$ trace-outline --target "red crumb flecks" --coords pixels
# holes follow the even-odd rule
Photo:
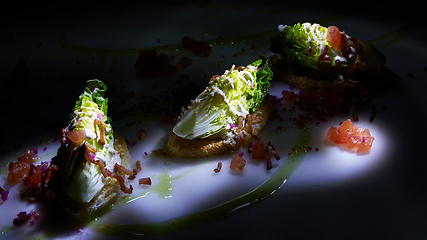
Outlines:
[[[140,50],[138,58],[135,64],[135,67],[138,71],[138,75],[142,80],[150,79],[156,77],[169,77],[173,76],[178,73],[178,67],[170,64],[169,61],[169,57],[165,54],[158,54],[156,49],[152,48],[154,49]]]
[[[40,197],[44,197],[47,191],[47,185],[55,168],[54,166],[50,166],[49,167],[50,163],[46,161],[42,162],[38,165],[31,163],[37,160],[35,152],[38,152],[34,149],[31,150],[27,149],[24,154],[24,155],[18,158],[18,161],[9,163],[9,170],[7,178],[8,183],[12,185],[17,183],[20,178],[24,186],[28,187],[25,191],[20,193],[22,199],[26,198],[29,202],[33,202],[40,198]]]
[[[23,178],[23,182],[25,186],[29,186],[37,184],[39,184],[41,181],[43,173],[46,172],[47,168],[49,167],[49,163],[47,162],[43,162],[39,165],[30,164],[30,170],[28,174]]]
[[[152,183],[151,182],[151,178],[149,177],[144,177],[146,178],[142,178],[138,179],[138,183],[142,185],[150,185],[150,187]]]
[[[112,174],[111,178],[112,177],[116,179],[120,186],[120,190],[125,193],[130,194],[133,192],[133,188],[132,185],[128,185],[130,186],[128,187],[127,188],[124,182],[124,178],[120,175],[117,173],[112,173]]]
[[[0,205],[5,201],[8,199],[9,190],[8,192],[8,190],[4,190],[4,189],[0,187],[0,197],[1,195],[0,201]]]
[[[138,130],[136,134],[137,139],[140,141],[146,137],[146,133],[144,129],[142,129],[142,128]]]
[[[298,99],[298,95],[293,92],[292,92],[285,90],[283,92],[282,90],[283,99],[287,102],[293,102],[297,100]]]
[[[188,67],[193,61],[192,59],[185,56],[182,56],[180,61],[179,65],[184,68]]]
[[[215,172],[217,173],[221,171],[222,167],[222,162],[218,162],[217,166],[218,167],[214,169],[214,173]]]
[[[25,211],[17,214],[17,218],[13,219],[13,225],[18,226],[30,221],[30,225],[32,226],[36,223],[33,221],[41,219],[40,218],[40,215],[36,213],[34,209],[27,214]]]
[[[207,57],[211,54],[212,50],[211,45],[206,42],[202,41],[197,41],[193,39],[190,37],[183,37],[181,42],[183,47],[186,49],[184,50],[189,50],[193,52],[193,55],[201,57]]]
[[[163,124],[170,125],[174,124],[176,117],[174,113],[171,112],[167,112],[161,115],[161,121]]]
[[[268,142],[268,145],[266,150],[267,154],[267,158],[269,158],[273,157],[277,160],[280,160],[281,159],[279,155],[272,144],[270,143],[272,142]]]
[[[136,163],[135,169],[132,170],[132,173],[134,173],[127,178],[130,180],[131,180],[135,179],[137,174],[142,170],[140,160],[137,160]]]
[[[373,142],[375,138],[371,135],[369,129],[362,130],[362,128],[354,125],[349,118],[342,123],[341,123],[339,127],[331,127],[327,133],[326,138],[336,144],[342,144],[340,143],[346,144],[349,149],[353,149],[357,148],[357,152],[365,152],[370,150],[372,146]]]
[[[121,172],[126,175],[133,175],[133,171],[130,170],[117,163],[115,163],[114,168],[114,170],[117,170]]]
[[[136,166],[136,170],[139,172],[142,170],[141,165],[141,164],[140,160],[137,160],[135,166]]]
[[[243,159],[243,154],[241,153],[235,153],[232,157],[230,164],[230,169],[232,170],[238,169],[242,172],[246,164],[246,160]]]
[[[262,160],[266,158],[265,149],[265,145],[262,140],[258,138],[253,142],[252,143],[252,156],[254,159],[258,159]]]
[[[259,160],[265,160],[267,164],[267,170],[271,170],[272,168],[272,164],[271,160],[273,156],[276,160],[280,160],[280,157],[271,142],[268,142],[267,146],[265,146],[264,142],[259,138],[255,136],[255,141],[254,141],[249,145],[248,152],[252,153],[252,158]]]

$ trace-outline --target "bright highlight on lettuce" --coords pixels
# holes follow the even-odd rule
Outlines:
[[[274,52],[281,55],[288,63],[298,63],[308,68],[316,70],[323,69],[335,69],[343,73],[351,74],[354,69],[360,66],[375,65],[383,65],[385,62],[385,57],[376,49],[340,31],[337,27],[333,26],[327,28],[318,24],[304,23],[298,23],[292,26],[282,25],[278,25],[278,36],[272,38],[272,44],[270,49]]]
[[[173,130],[176,135],[183,138],[189,139],[213,137],[224,137],[228,129],[230,129],[230,125],[236,124],[239,116],[245,116],[257,109],[257,108],[267,93],[273,74],[268,65],[268,60],[264,62],[260,59],[247,66],[236,69],[234,65],[222,75],[217,77],[209,83],[209,85],[194,101],[179,119]]]

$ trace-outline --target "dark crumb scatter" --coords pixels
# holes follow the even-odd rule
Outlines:
[[[211,46],[207,43],[203,41],[197,41],[189,37],[183,37],[181,43],[185,50],[189,50],[193,52],[193,55],[201,57],[207,57],[210,55],[212,51]]]
[[[371,109],[372,112],[371,113],[369,121],[372,122],[373,121],[375,117],[377,112],[376,107],[377,106],[372,106]]]
[[[179,63],[181,67],[185,68],[189,66],[193,61],[193,60],[185,56],[182,56],[181,59],[180,63]]]
[[[156,77],[170,77],[178,73],[178,68],[175,66],[170,64],[169,61],[170,58],[165,54],[158,54],[156,49],[149,49],[147,50],[142,50],[139,52],[139,56],[135,64],[135,67],[138,71],[138,76],[142,79],[148,79]]]

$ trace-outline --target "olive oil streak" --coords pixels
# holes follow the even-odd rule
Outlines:
[[[397,43],[407,37],[413,33],[418,30],[418,27],[414,25],[408,25],[400,28],[385,35],[371,40],[366,42],[367,43],[373,45],[378,42],[386,41],[388,38],[388,41],[379,46],[376,46],[377,49],[380,49],[388,47]]]
[[[187,176],[198,169],[205,164],[209,161],[198,165],[184,172],[173,177],[167,172],[163,173],[159,176],[152,177],[158,180],[157,184],[153,185],[149,189],[138,194],[134,194],[133,196],[126,195],[122,197],[119,202],[114,205],[111,209],[115,209],[146,196],[150,193],[156,193],[162,198],[168,198],[172,196],[172,192],[173,188],[172,183],[173,182]]]
[[[108,235],[124,237],[149,237],[157,234],[161,234],[181,229],[200,225],[226,217],[237,212],[256,205],[275,193],[288,179],[297,168],[302,161],[305,155],[307,147],[310,143],[312,131],[310,127],[301,130],[300,134],[293,148],[294,150],[275,171],[269,179],[251,191],[245,194],[214,207],[206,210],[161,222],[149,224],[124,224],[126,225],[104,223],[96,220],[89,224],[88,227],[95,231]]]

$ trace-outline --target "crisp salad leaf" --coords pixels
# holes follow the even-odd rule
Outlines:
[[[212,136],[224,137],[226,132],[230,128],[230,124],[236,124],[239,116],[245,116],[251,112],[255,111],[267,93],[273,74],[268,65],[268,60],[264,61],[259,59],[240,70],[235,69],[234,64],[230,70],[226,70],[223,75],[219,76],[213,81],[210,82],[208,87],[195,99],[193,103],[182,115],[173,129],[173,131],[176,135],[187,139],[204,138]]]
[[[343,32],[339,32],[335,26],[325,27],[318,24],[304,23],[298,23],[292,26],[282,25],[278,25],[278,34],[271,39],[272,44],[270,50],[282,56],[288,63],[298,63],[308,68],[316,70],[323,68],[329,68],[349,70],[359,66],[370,64],[385,64],[385,58],[379,51],[372,47],[368,47],[367,44],[347,35]]]
[[[116,162],[120,164],[121,160],[119,156],[113,148],[114,138],[112,128],[110,122],[112,121],[107,117],[108,99],[103,97],[107,89],[106,85],[101,81],[96,79],[87,80],[87,86],[84,91],[79,97],[73,110],[68,131],[85,130],[86,136],[83,143],[88,144],[93,148],[96,149],[93,158],[102,160],[106,168],[112,171]],[[98,166],[94,163],[78,161],[75,161],[69,164],[69,173],[71,177],[69,188],[69,195],[79,202],[88,202],[99,193],[104,186],[104,179]],[[72,157],[75,154],[70,154],[69,161],[73,161]]]
[[[87,86],[82,94],[80,95],[78,100],[73,110],[75,111],[81,109],[84,104],[88,102],[92,102],[92,103],[97,105],[104,116],[108,115],[107,114],[108,103],[108,99],[104,97],[107,87],[103,82],[97,79],[92,79],[87,81]],[[73,113],[72,117],[75,117],[75,113]],[[111,120],[107,119],[105,121],[109,122]]]

